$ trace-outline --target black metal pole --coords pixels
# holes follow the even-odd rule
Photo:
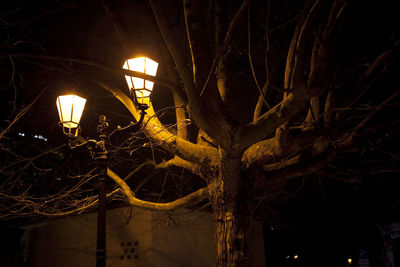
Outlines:
[[[99,140],[96,145],[95,160],[96,161],[100,177],[99,176],[98,201],[98,207],[97,230],[97,237],[96,260],[96,267],[106,267],[106,186],[107,170],[108,152],[106,148],[106,135],[104,134],[105,130],[108,126],[105,115],[101,115],[99,118],[99,124],[97,128],[99,135]]]
[[[101,166],[99,182],[98,203],[97,231],[97,238],[96,259],[96,267],[106,267],[106,166]]]
[[[99,133],[99,140],[96,144],[95,152],[94,157],[97,164],[98,169],[99,173],[98,196],[98,207],[97,230],[97,237],[96,260],[96,267],[106,267],[106,186],[107,170],[108,152],[106,148],[106,141],[107,137],[105,134],[105,129],[109,126],[104,115],[99,116],[99,124],[97,128],[97,132]]]

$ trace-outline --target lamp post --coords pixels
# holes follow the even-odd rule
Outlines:
[[[71,95],[63,95],[58,97],[56,102],[60,120],[59,123],[63,129],[63,133],[69,137],[69,146],[72,148],[83,146],[87,146],[90,152],[92,159],[96,162],[99,174],[98,185],[98,206],[97,229],[96,262],[96,267],[106,267],[106,181],[108,156],[109,152],[106,145],[107,136],[105,130],[109,127],[105,115],[99,115],[99,123],[97,127],[98,136],[98,140],[91,139],[82,141],[77,142],[77,138],[81,129],[80,124],[80,120],[87,100],[71,93]],[[130,123],[128,127],[124,127],[123,130],[142,123],[146,113],[145,110],[149,108],[151,93],[153,88],[154,82],[135,77],[125,76],[132,98],[136,106],[140,111],[140,119],[135,123]],[[157,71],[158,63],[146,57],[140,57],[126,60],[123,68],[145,73],[149,75],[155,76]]]

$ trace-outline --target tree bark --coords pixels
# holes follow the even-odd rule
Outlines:
[[[221,267],[227,267],[248,266],[249,252],[249,237],[250,215],[248,207],[247,198],[248,189],[246,185],[247,181],[240,168],[240,157],[226,155],[222,151],[221,156],[220,170],[217,177],[211,180],[209,184],[209,189],[210,199],[213,206],[214,214],[216,222],[216,235],[217,247],[216,266]]]

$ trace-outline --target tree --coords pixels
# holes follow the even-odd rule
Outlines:
[[[110,39],[119,41],[121,59],[130,54],[134,44],[142,45],[150,39],[157,44],[158,58],[162,66],[168,66],[155,78],[122,69],[106,55],[98,61],[79,55],[60,55],[47,50],[36,53],[17,46],[3,47],[2,58],[8,57],[14,61],[19,59],[47,70],[65,72],[104,89],[120,101],[137,121],[139,115],[130,98],[125,94],[120,81],[122,75],[133,74],[153,80],[160,86],[170,88],[175,106],[175,126],[169,128],[161,122],[155,109],[151,107],[146,116],[143,131],[153,144],[169,153],[169,159],[153,164],[157,168],[179,167],[199,176],[207,186],[171,203],[153,203],[139,200],[125,181],[111,167],[107,174],[118,184],[130,205],[161,210],[197,203],[208,197],[215,217],[217,250],[216,266],[244,266],[252,264],[248,253],[252,217],[261,203],[268,202],[279,194],[275,191],[296,178],[316,174],[352,184],[363,183],[366,176],[398,172],[393,163],[398,157],[389,145],[398,132],[398,120],[393,115],[398,108],[399,91],[392,76],[398,68],[399,34],[390,5],[375,7],[356,1],[295,1],[288,3],[277,1],[201,1],[185,0],[181,2],[150,0],[149,4],[138,1],[131,5],[122,1],[116,4],[101,3],[93,7],[82,4],[56,1],[49,6],[50,12],[59,12],[58,8],[88,13],[115,28],[115,34]],[[353,157],[358,158],[351,174],[343,171],[344,162]],[[375,153],[379,151],[390,151],[391,164],[381,155]],[[88,45],[96,50],[90,54],[95,57],[103,49],[92,43]],[[373,7],[378,9],[373,22],[367,20],[373,13]],[[144,15],[137,12],[134,8],[151,12]],[[133,28],[136,24],[142,26],[144,30]],[[373,164],[364,164],[373,159]],[[138,19],[132,23],[132,16]]]

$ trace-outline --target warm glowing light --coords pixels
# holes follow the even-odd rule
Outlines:
[[[298,259],[299,257],[297,254],[293,256],[294,259]]]
[[[70,94],[72,95],[63,95],[58,97],[56,102],[61,125],[62,125],[64,133],[68,135],[78,135],[78,130],[77,130],[83,111],[86,101],[87,100],[76,95]],[[75,134],[71,133],[76,127]]]
[[[352,263],[352,259],[351,258],[347,258],[349,259],[347,260],[350,265]]]
[[[150,103],[150,95],[154,86],[154,82],[140,78],[136,77],[129,76],[125,75],[126,81],[130,90],[134,91],[137,100],[139,104],[146,104],[148,107]],[[139,57],[135,58],[126,60],[123,66],[124,69],[140,72],[153,76],[156,76],[157,69],[158,67],[158,63],[146,57]]]

